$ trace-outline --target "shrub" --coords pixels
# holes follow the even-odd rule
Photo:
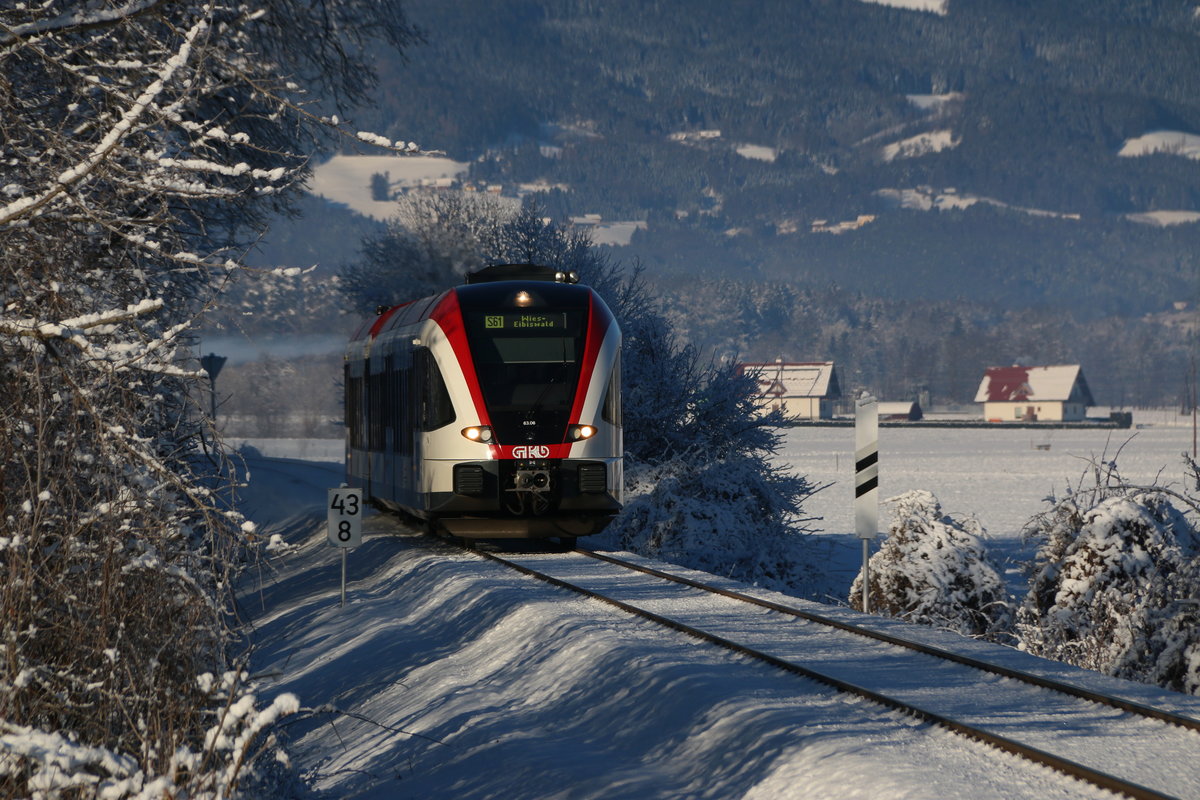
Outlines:
[[[947,628],[968,635],[1003,639],[1011,627],[1011,610],[1000,574],[991,563],[981,538],[985,533],[975,520],[958,521],[944,514],[936,497],[928,491],[914,490],[886,501],[894,507],[894,521],[879,550],[869,561],[870,576],[869,591],[870,610],[917,623]],[[862,576],[861,571],[851,586],[849,601],[852,607],[862,610]]]
[[[1024,535],[1041,543],[1029,568],[1030,588],[1017,616],[1021,647],[1033,653],[1120,677],[1149,682],[1181,691],[1196,692],[1200,684],[1200,608],[1178,600],[1195,598],[1200,588],[1200,574],[1194,561],[1200,550],[1200,538],[1192,521],[1171,501],[1188,499],[1160,487],[1132,487],[1123,483],[1113,463],[1097,465],[1092,486],[1069,493],[1028,523]]]

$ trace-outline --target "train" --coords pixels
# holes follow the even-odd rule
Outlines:
[[[365,502],[412,517],[430,531],[472,541],[489,538],[558,539],[567,545],[604,529],[622,507],[621,331],[610,309],[594,290],[580,283],[576,273],[535,264],[498,264],[469,273],[464,284],[413,302],[382,308],[356,330],[345,352],[346,483],[362,490]]]

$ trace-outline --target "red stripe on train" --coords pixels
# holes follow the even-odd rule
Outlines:
[[[480,424],[487,425],[491,424],[466,335],[463,317],[456,290],[450,290],[430,314],[430,318],[438,324],[449,342],[466,381]]]
[[[599,353],[608,329],[612,323],[612,319],[606,308],[598,303],[597,295],[592,292],[589,296],[589,316],[586,341],[579,379],[573,404],[569,418],[569,423],[579,423],[583,408],[591,381],[596,378],[595,374]],[[562,436],[566,439],[566,430]]]

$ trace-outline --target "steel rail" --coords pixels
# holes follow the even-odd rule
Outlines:
[[[630,614],[759,661],[789,673],[810,679],[842,692],[860,697],[1033,762],[1041,764],[1069,777],[1081,780],[1103,789],[1138,800],[1180,800],[1174,797],[1061,757],[882,694],[872,690],[741,644],[544,573],[487,551],[473,550],[476,554],[553,586],[602,602]],[[624,566],[625,562],[613,559],[615,565]]]
[[[573,552],[649,575],[816,623],[974,668],[1144,717],[1200,732],[1200,720],[1191,717],[1104,694],[1050,678],[991,663],[930,645],[911,641],[849,623],[758,598],[728,589],[724,589],[593,551],[577,549]]]

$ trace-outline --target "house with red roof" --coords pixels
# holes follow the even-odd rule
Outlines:
[[[833,415],[833,402],[841,396],[840,388],[833,362],[785,362],[780,359],[774,362],[760,363],[743,363],[738,365],[739,372],[752,374],[757,378],[759,386],[758,402],[763,411],[781,410],[787,417],[801,419],[830,419]]]
[[[974,401],[983,404],[983,417],[990,421],[1083,421],[1086,417],[1087,408],[1096,404],[1079,365],[1031,366],[1016,365],[1007,367],[987,367]]]

